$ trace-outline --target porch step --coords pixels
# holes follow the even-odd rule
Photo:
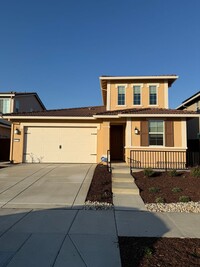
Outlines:
[[[126,188],[113,188],[112,190],[114,195],[118,194],[123,195],[139,195],[138,189]]]
[[[145,206],[140,196],[138,187],[136,185],[134,179],[130,173],[130,171],[129,166],[125,163],[113,163],[112,166],[112,185],[113,199],[114,205],[116,210],[142,210],[140,211],[146,210]]]

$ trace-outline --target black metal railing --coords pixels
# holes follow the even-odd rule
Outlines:
[[[200,151],[187,151],[186,155],[187,167],[191,167],[200,166]]]
[[[182,170],[187,169],[186,158],[186,152],[182,151],[159,151],[135,150],[131,150],[130,153],[129,163],[130,165],[130,170],[132,173],[132,169],[143,169],[147,168],[158,169],[163,169],[167,170],[172,169]]]
[[[111,163],[110,150],[107,150],[107,169],[111,174],[112,172]]]

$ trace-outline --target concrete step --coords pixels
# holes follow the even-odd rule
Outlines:
[[[112,173],[112,177],[115,178],[132,178],[133,179],[132,175],[129,173]]]
[[[124,178],[122,177],[120,178],[112,178],[112,182],[115,183],[133,183],[134,181],[133,177],[128,178]]]
[[[139,190],[135,188],[117,188],[116,187],[112,188],[113,195],[114,194],[119,195],[117,194],[128,195],[139,195]]]

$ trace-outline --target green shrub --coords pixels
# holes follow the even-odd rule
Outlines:
[[[148,168],[144,169],[144,175],[148,177],[151,177],[155,175],[155,173],[151,168]]]
[[[143,252],[145,257],[151,257],[153,253],[153,250],[152,249],[148,247],[144,247],[144,248]]]
[[[155,187],[151,187],[148,189],[150,193],[156,193],[160,191],[160,189]]]
[[[178,176],[178,173],[176,169],[175,169],[168,171],[168,173],[170,177],[174,177]]]
[[[172,190],[172,192],[177,193],[182,191],[182,189],[178,187],[174,187]]]
[[[179,202],[185,202],[185,203],[190,201],[191,200],[189,196],[180,196],[179,198]]]
[[[165,199],[163,197],[159,197],[155,199],[155,202],[158,203],[165,203]]]
[[[191,169],[191,175],[194,177],[196,177],[200,178],[200,166],[198,166]]]

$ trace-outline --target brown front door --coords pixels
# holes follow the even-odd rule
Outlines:
[[[120,161],[124,160],[124,126],[122,125],[111,125],[110,132],[110,148],[111,160],[118,160]]]

